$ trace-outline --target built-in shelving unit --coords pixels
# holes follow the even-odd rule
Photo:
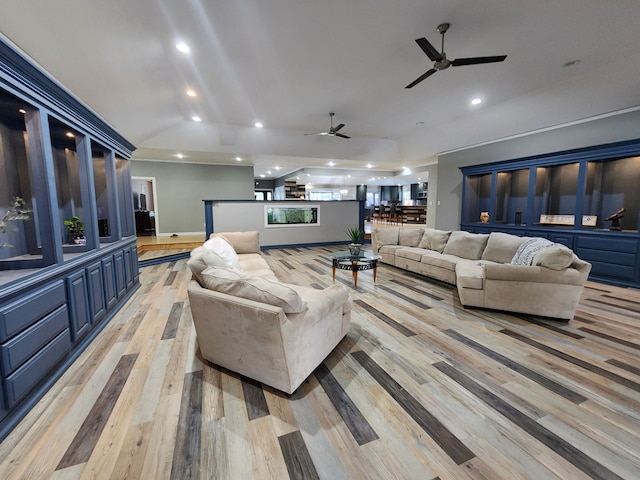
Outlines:
[[[0,36],[0,172],[0,219],[5,220],[0,227],[0,441],[7,434],[84,349],[139,285],[129,159],[134,147],[111,127]],[[84,239],[75,240],[65,226],[65,221],[75,216],[84,224]]]
[[[501,231],[520,235],[545,237],[572,248],[580,258],[592,263],[591,279],[624,285],[640,286],[640,236],[638,228],[640,221],[640,140],[582,149],[461,168],[463,175],[463,191],[461,218],[461,229],[473,232]],[[618,231],[615,221],[606,219],[624,208],[623,217],[618,219],[620,226]],[[489,212],[489,223],[480,223],[480,212]]]

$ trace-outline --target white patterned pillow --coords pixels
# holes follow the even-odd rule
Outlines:
[[[202,246],[216,253],[232,268],[240,272],[242,271],[237,254],[233,247],[228,241],[221,237],[217,237],[207,240]]]
[[[539,253],[554,244],[549,239],[535,237],[534,238],[530,238],[524,241],[517,250],[510,263],[514,265],[531,265],[535,256]]]

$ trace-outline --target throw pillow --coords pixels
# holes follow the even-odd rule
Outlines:
[[[188,265],[193,274],[200,280],[200,273],[209,267],[228,267],[228,265],[223,258],[211,250],[208,249],[201,246],[194,249],[190,254],[190,258],[188,262]]]
[[[444,254],[448,254],[467,259],[474,260],[479,260],[481,257],[487,243],[489,236],[488,234],[475,234],[464,231],[453,231],[450,236],[443,251]]]
[[[221,268],[209,267],[201,273],[204,288],[242,298],[283,308],[285,313],[301,313],[307,309],[307,304],[294,289],[280,282],[261,277],[248,276],[229,268]]]
[[[404,228],[399,230],[399,245],[405,246],[416,247],[420,242],[424,234],[424,230],[420,228]]]
[[[491,232],[481,259],[501,263],[510,263],[518,249],[525,239],[526,238],[500,232]]]
[[[374,228],[372,232],[375,236],[378,247],[385,245],[398,245],[399,235],[399,228],[395,227],[391,227],[387,228]]]
[[[206,241],[202,246],[216,253],[225,260],[228,266],[238,271],[242,271],[237,253],[228,241],[221,237],[214,237]]]
[[[533,258],[532,265],[545,267],[554,270],[563,270],[569,267],[573,263],[574,255],[572,251],[563,245],[557,244],[553,244],[535,255]]]
[[[442,253],[452,232],[450,231],[445,231],[428,228],[426,228],[424,232],[423,236],[418,246],[421,248],[424,248],[435,251],[439,253]]]
[[[259,235],[259,231],[243,231],[241,232],[229,232],[213,233],[210,235],[210,239],[217,237],[221,237],[228,241],[232,246],[237,254],[255,253],[260,253]]]
[[[549,239],[534,237],[526,240],[522,243],[516,252],[510,263],[516,265],[531,265],[534,257],[540,252],[553,244]]]

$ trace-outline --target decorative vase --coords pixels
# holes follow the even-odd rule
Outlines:
[[[360,244],[350,244],[349,247],[350,254],[353,256],[359,256],[360,254],[361,249],[362,245]]]
[[[489,214],[487,211],[483,211],[480,215],[480,219],[481,223],[488,223],[489,221]]]
[[[73,243],[77,245],[86,245],[86,237],[82,236],[84,237],[73,237]]]

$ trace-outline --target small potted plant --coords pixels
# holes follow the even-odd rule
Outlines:
[[[65,225],[75,244],[85,244],[86,242],[84,224],[77,216],[74,216],[70,219],[64,220],[64,225]]]
[[[346,232],[351,242],[349,249],[352,256],[359,256],[362,245],[361,240],[364,236],[364,232],[358,228],[349,228]]]

